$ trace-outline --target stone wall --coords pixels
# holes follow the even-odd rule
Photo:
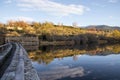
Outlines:
[[[34,50],[38,49],[39,45],[39,41],[38,37],[33,37],[23,36],[17,37],[13,36],[15,37],[10,36],[8,37],[9,36],[5,37],[5,43],[12,42],[17,42],[21,43],[23,47],[27,50]],[[30,47],[31,46],[33,47]]]
[[[10,42],[19,42],[25,45],[28,45],[31,44],[33,45],[40,44],[38,43],[39,41],[38,37],[32,37],[24,36],[26,37],[22,36],[18,37],[14,36],[9,36],[5,37],[5,43]]]
[[[0,33],[0,45],[4,44],[5,40],[5,39],[4,35],[1,35]]]

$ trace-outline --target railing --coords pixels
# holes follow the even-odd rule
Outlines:
[[[13,46],[11,47],[13,47],[11,51],[12,54],[10,55],[13,55],[12,59],[10,60],[10,64],[6,69],[4,72],[4,73],[0,79],[1,80],[16,80],[14,79],[16,68],[17,64],[16,66],[17,62],[17,59],[16,61],[17,55],[17,54],[19,51],[19,47],[16,46],[18,46],[15,42],[14,44],[12,43]],[[16,51],[17,51],[17,52],[16,53]],[[9,55],[9,57],[10,57],[10,56]]]
[[[0,48],[0,53],[1,53],[7,49],[10,45],[10,43],[6,43],[8,44],[1,45]]]
[[[9,65],[8,60],[11,54],[12,53],[10,53],[12,48],[12,44],[11,43],[7,43],[7,44],[0,46],[0,77],[1,77],[5,70]],[[9,61],[10,61],[10,60],[9,59]]]
[[[11,49],[12,48],[12,44],[11,43],[7,43],[7,44],[0,46],[0,66],[2,62],[2,60],[4,60]]]

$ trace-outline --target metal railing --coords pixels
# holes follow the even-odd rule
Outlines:
[[[10,45],[10,43],[6,43],[6,44],[0,46],[0,56],[1,54],[1,53],[7,49]]]

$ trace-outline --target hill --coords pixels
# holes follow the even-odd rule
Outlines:
[[[103,30],[120,30],[120,27],[118,26],[114,26],[102,25],[90,25],[84,28],[89,29]]]

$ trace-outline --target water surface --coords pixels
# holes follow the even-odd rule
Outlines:
[[[120,80],[120,75],[119,77],[120,71],[120,53],[119,55],[120,50],[120,46],[118,45],[111,45],[107,46],[89,46],[85,47],[77,46],[44,46],[40,48],[40,50],[33,51],[29,53],[29,57],[30,57],[32,61],[33,67],[37,70],[41,80]]]

